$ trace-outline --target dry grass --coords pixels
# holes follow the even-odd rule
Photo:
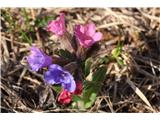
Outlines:
[[[26,65],[24,65],[22,61],[23,57],[27,55],[29,46],[29,41],[31,37],[33,42],[37,44],[52,56],[52,52],[56,47],[51,39],[49,39],[50,35],[40,26],[34,24],[37,19],[46,16],[58,15],[59,11],[66,11],[66,19],[68,26],[69,31],[73,30],[72,26],[79,23],[84,23],[92,21],[96,24],[98,30],[104,33],[104,39],[99,43],[100,47],[94,55],[95,59],[101,56],[109,55],[119,41],[123,42],[121,57],[125,65],[121,66],[115,61],[107,62],[107,75],[106,79],[94,105],[89,109],[84,112],[160,112],[160,8],[114,8],[112,9],[108,8],[104,9],[96,8],[70,8],[38,9],[10,9],[6,8],[1,10],[1,112],[81,112],[78,110],[72,109],[68,106],[59,105],[56,101],[57,95],[51,87],[44,84],[41,72],[39,73],[35,73],[29,70]],[[22,32],[24,32],[29,38],[25,38]],[[25,19],[24,14],[30,17]]]

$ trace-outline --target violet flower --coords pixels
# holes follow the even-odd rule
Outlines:
[[[56,19],[58,20],[54,20],[50,21],[47,27],[47,30],[57,35],[58,36],[59,36],[63,35],[66,31],[65,22],[64,13],[60,13],[60,16]]]
[[[84,48],[89,48],[91,46],[96,42],[102,39],[102,33],[100,32],[96,32],[96,27],[94,23],[89,23],[91,24],[81,25],[76,25],[74,30],[75,34],[75,35],[81,46],[86,47]]]
[[[61,66],[54,64],[53,64],[49,66],[49,69],[46,73],[45,71],[44,77],[45,81],[49,84],[61,84],[62,87],[70,92],[74,92],[76,88],[76,85],[73,77],[68,71],[64,70]]]
[[[52,58],[51,57],[47,55],[42,51],[38,48],[34,47],[31,47],[30,52],[31,50],[31,54],[30,55],[26,57],[29,64],[33,72],[34,71],[38,71],[40,68],[45,67],[51,64],[52,62]]]

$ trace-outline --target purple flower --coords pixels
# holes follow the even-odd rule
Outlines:
[[[50,32],[57,34],[55,35],[59,36],[63,35],[66,31],[65,22],[64,13],[61,13],[59,18],[56,20],[54,20],[50,21],[47,27],[48,31],[52,31]]]
[[[42,51],[38,48],[34,47],[31,47],[30,52],[31,50],[31,53],[28,57],[27,55],[27,60],[30,66],[33,71],[38,71],[40,68],[45,67],[51,64],[52,62],[52,58],[51,57],[47,55]]]
[[[84,48],[89,48],[91,46],[96,42],[102,39],[102,33],[100,32],[96,32],[96,28],[95,24],[91,23],[90,24],[82,25],[76,25],[74,31],[75,31],[75,35],[79,42],[81,46],[86,47]]]
[[[68,71],[64,70],[61,66],[54,64],[53,64],[49,66],[49,69],[46,73],[45,71],[44,77],[45,81],[49,84],[61,84],[62,87],[70,92],[74,92],[76,88],[76,85],[73,77]]]

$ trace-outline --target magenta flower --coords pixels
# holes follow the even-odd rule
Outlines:
[[[64,70],[61,66],[54,64],[53,64],[49,66],[49,69],[46,73],[45,71],[44,77],[45,81],[49,84],[61,84],[62,87],[70,92],[74,92],[76,88],[76,85],[73,77],[68,71]]]
[[[90,47],[91,46],[96,42],[102,39],[102,33],[100,32],[96,32],[96,28],[95,24],[91,23],[90,24],[82,25],[76,25],[75,28],[74,32],[75,30],[75,35],[79,42],[81,46],[85,47],[86,48]]]
[[[58,36],[59,36],[63,35],[66,31],[65,22],[64,13],[60,13],[60,15],[58,19],[56,20],[54,20],[50,21],[47,27],[47,30],[57,35]]]
[[[30,52],[31,50],[31,54],[30,55],[26,57],[28,62],[30,66],[33,71],[38,71],[40,68],[45,67],[51,64],[52,62],[52,58],[44,53],[44,52],[39,49],[35,47],[31,47]]]

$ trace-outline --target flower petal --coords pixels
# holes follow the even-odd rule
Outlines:
[[[56,64],[52,64],[49,66],[49,70],[53,71],[54,70],[58,70],[63,71],[63,68],[60,66]]]
[[[68,71],[64,70],[61,66],[55,64],[51,64],[53,65],[50,65],[48,70],[49,71],[45,72],[44,77],[45,81],[50,84],[61,84],[63,88],[71,92],[75,92],[74,91],[76,87],[76,85],[73,77]]]
[[[69,91],[65,90],[61,91],[61,92],[58,98],[58,102],[59,102],[63,104],[69,104],[71,102],[72,96],[71,98],[71,93]]]
[[[91,39],[87,40],[84,41],[84,46],[87,48],[93,45],[94,41]]]
[[[45,58],[45,61],[43,65],[43,66],[47,66],[51,64],[52,64],[52,57],[45,55],[44,54]]]
[[[76,25],[74,30],[75,34],[76,37],[81,46],[84,46],[82,47],[88,48],[92,46],[95,42],[99,41],[102,37],[102,33],[98,32],[96,32],[96,27],[94,23],[88,23],[90,24],[82,25]]]
[[[34,47],[32,47],[30,48],[31,54],[30,55],[26,57],[28,62],[30,66],[33,71],[38,71],[40,68],[45,67],[51,64],[52,60],[52,58],[51,57],[47,55],[42,51],[38,48]]]
[[[96,32],[93,37],[94,41],[98,41],[102,39],[102,33],[100,32]]]
[[[52,72],[48,71],[44,74],[44,77],[45,81],[49,84],[56,84],[58,82],[54,79],[56,78],[52,76]]]
[[[63,88],[69,91],[70,92],[74,92],[76,88],[76,84],[74,80],[71,80],[70,83],[67,84],[63,83],[62,82],[62,86],[65,87]]]
[[[57,35],[58,36],[59,36],[63,35],[66,31],[65,22],[65,18],[63,17],[65,17],[63,13],[61,13],[59,17],[55,20],[53,20],[48,23],[47,30]]]
[[[82,82],[78,81],[80,82],[76,82],[76,91],[75,89],[74,94],[79,95],[81,94],[83,89],[83,85]]]
[[[90,23],[86,25],[86,31],[85,31],[88,36],[93,36],[95,34],[96,28],[95,24],[91,23]]]

